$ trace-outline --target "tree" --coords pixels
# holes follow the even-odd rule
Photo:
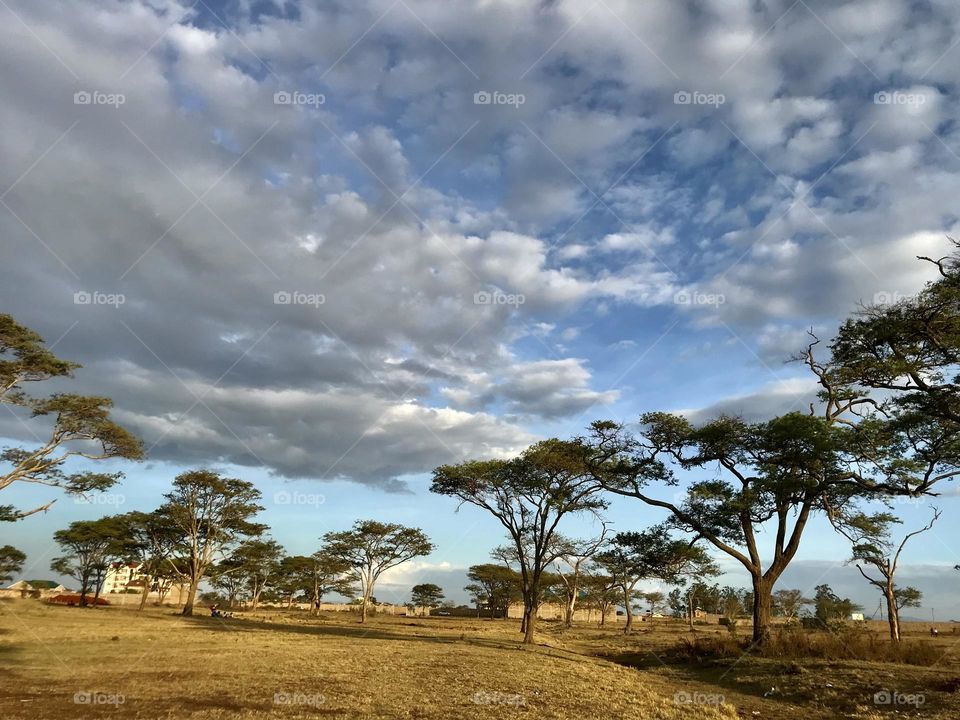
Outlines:
[[[125,561],[136,562],[144,583],[142,590],[139,610],[144,610],[150,591],[155,587],[158,577],[165,575],[165,566],[170,562],[178,544],[182,539],[182,534],[165,513],[159,510],[150,513],[135,511],[115,517],[121,553]]]
[[[260,535],[266,527],[252,522],[251,518],[263,509],[258,503],[262,494],[248,481],[223,477],[214,471],[194,470],[182,473],[175,478],[172,492],[165,494],[166,503],[161,510],[180,532],[183,539],[180,545],[181,554],[186,560],[186,579],[189,584],[188,596],[181,614],[192,616],[198,588],[208,569],[223,552],[245,538]]]
[[[895,605],[898,611],[906,607],[920,607],[923,595],[919,589],[911,586],[905,587],[898,587],[894,589]]]
[[[793,412],[766,422],[750,424],[738,418],[721,417],[696,427],[682,416],[652,412],[641,417],[644,433],[639,438],[613,422],[594,422],[588,441],[593,448],[590,464],[603,487],[616,494],[637,499],[670,512],[671,524],[708,542],[743,565],[753,580],[753,641],[762,644],[769,635],[773,587],[796,554],[810,515],[831,506],[844,506],[867,491],[851,479],[845,451],[847,434],[854,431],[827,418]],[[653,497],[648,488],[653,482],[676,486],[679,482],[668,462],[685,471],[716,467],[721,475],[691,483],[680,502]],[[773,544],[770,561],[765,565],[758,540],[759,533],[769,529]]]
[[[851,562],[855,563],[859,572],[870,584],[879,589],[886,603],[891,642],[898,643],[901,638],[899,616],[898,589],[895,583],[895,576],[901,555],[908,541],[912,538],[930,530],[941,515],[939,509],[933,508],[933,517],[925,526],[905,535],[899,544],[895,545],[891,538],[891,527],[902,522],[888,512],[868,514],[861,512],[849,516],[830,514],[834,527],[851,542],[853,546]],[[901,599],[913,600],[912,594],[901,594]]]
[[[97,520],[72,522],[68,528],[54,532],[54,540],[60,547],[64,554],[54,559],[50,565],[52,571],[75,578],[80,584],[80,604],[85,607],[88,595],[92,589],[94,593],[94,606],[97,602],[110,564],[123,558],[124,548],[122,541],[118,540],[122,535],[115,517],[108,516]]]
[[[351,530],[327,533],[323,537],[327,553],[332,557],[348,565],[352,576],[359,583],[361,592],[361,623],[366,621],[368,605],[377,581],[383,572],[417,557],[428,555],[435,548],[419,528],[409,528],[401,525],[368,520],[355,522]]]
[[[314,614],[319,614],[320,606],[323,597],[332,592],[351,599],[357,595],[357,589],[354,578],[350,575],[352,567],[349,562],[335,556],[325,547],[310,556],[311,563],[305,578],[306,588]]]
[[[647,577],[650,571],[643,549],[640,545],[642,541],[639,533],[617,533],[609,542],[606,549],[594,556],[596,561],[620,592],[620,598],[626,613],[626,622],[623,634],[628,634],[632,631],[633,617],[632,607],[636,594],[635,590],[638,583]]]
[[[0,490],[18,482],[36,484],[59,488],[73,495],[108,489],[122,478],[122,473],[99,473],[87,471],[66,472],[63,467],[70,458],[105,460],[111,458],[142,459],[143,451],[140,441],[110,418],[112,403],[108,398],[59,393],[43,398],[34,398],[23,390],[23,383],[39,383],[50,379],[71,377],[78,364],[59,359],[46,347],[38,334],[16,322],[10,315],[0,313],[0,404],[6,405],[16,416],[18,410],[29,414],[31,418],[51,418],[52,422],[49,438],[35,448],[7,447],[0,451]],[[11,506],[0,506],[0,520],[13,521],[49,509],[53,501],[23,512]]]
[[[26,555],[21,551],[10,545],[5,545],[0,548],[0,582],[6,582],[12,579],[14,575],[20,571],[26,559]]]
[[[802,591],[797,589],[783,589],[773,592],[773,599],[775,611],[780,615],[790,620],[797,618],[802,608],[813,603],[811,599],[805,598]]]
[[[827,584],[816,585],[814,601],[815,618],[821,627],[827,627],[834,622],[850,618],[851,614],[863,608],[848,598],[839,598]]]
[[[522,600],[522,581],[518,572],[505,565],[490,563],[471,566],[467,572],[467,577],[472,582],[463,588],[472,595],[478,603],[484,605],[489,609],[491,618],[496,617],[506,618],[511,604],[518,601]]]
[[[249,590],[251,603],[251,609],[256,610],[262,593],[270,581],[278,574],[281,560],[284,555],[283,547],[273,540],[250,539],[242,542],[235,548],[228,559],[237,569],[237,573]]]
[[[454,466],[443,466],[434,470],[431,491],[460,499],[460,505],[468,503],[488,511],[506,528],[517,554],[522,581],[524,612],[522,624],[525,644],[533,644],[542,574],[557,556],[553,541],[559,521],[565,516],[583,513],[598,514],[607,504],[597,493],[598,487],[586,464],[585,448],[580,443],[551,439],[533,445],[516,458],[509,460],[470,461]]]
[[[658,612],[665,599],[664,593],[659,591],[654,591],[648,592],[642,594],[643,599],[647,601],[649,605],[649,614],[652,616]]]
[[[580,590],[580,579],[585,565],[600,549],[606,539],[608,528],[604,522],[600,534],[595,538],[584,540],[568,540],[564,538],[559,539],[558,544],[562,551],[555,561],[557,572],[564,587],[564,620],[566,627],[571,627]]]
[[[607,615],[611,608],[615,607],[620,596],[619,589],[616,585],[614,578],[599,572],[599,566],[593,566],[591,571],[585,574],[583,581],[583,602],[592,609],[596,609],[600,615],[599,625],[603,628]]]
[[[419,607],[423,608],[422,613],[426,615],[426,610],[440,605],[445,597],[441,587],[432,583],[424,583],[413,586],[411,590],[411,601],[414,607]]]

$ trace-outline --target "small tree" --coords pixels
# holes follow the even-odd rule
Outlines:
[[[512,603],[522,600],[522,582],[519,574],[509,566],[492,563],[469,566],[467,576],[472,582],[463,588],[472,594],[474,598],[489,608],[491,618],[498,617],[507,618],[509,608]]]
[[[118,531],[118,540],[124,560],[138,563],[138,570],[143,578],[143,583],[139,611],[144,609],[150,592],[157,582],[157,578],[169,570],[165,566],[171,561],[176,548],[183,536],[167,515],[158,510],[151,513],[135,511],[114,517]]]
[[[353,578],[361,585],[361,623],[366,621],[368,606],[377,581],[384,571],[417,557],[428,555],[435,548],[419,528],[409,528],[401,525],[374,521],[356,521],[351,530],[327,533],[323,537],[327,554],[349,566]]]
[[[850,618],[853,612],[862,610],[862,607],[848,598],[839,598],[827,584],[822,584],[815,587],[814,605],[816,622],[822,627],[829,627],[832,623]]]
[[[656,614],[661,606],[665,599],[665,593],[657,591],[643,593],[642,597],[649,603],[649,614],[652,616]]]
[[[122,560],[124,552],[121,529],[115,517],[105,517],[98,520],[73,522],[67,528],[54,533],[54,540],[60,547],[64,554],[50,562],[52,571],[72,577],[80,583],[80,604],[85,607],[90,590],[94,592],[94,605],[96,605],[111,562]]]
[[[26,559],[26,555],[21,551],[10,545],[0,546],[0,582],[6,582],[12,579],[14,575],[20,571]]]
[[[233,551],[228,559],[237,568],[237,572],[243,582],[249,590],[252,610],[256,610],[262,593],[269,583],[277,576],[284,553],[283,548],[274,540],[251,539],[241,542]]]
[[[886,603],[891,642],[898,643],[901,638],[899,616],[898,589],[895,583],[895,576],[901,555],[908,541],[912,538],[930,530],[942,514],[934,507],[932,518],[924,527],[906,534],[897,546],[891,539],[891,526],[902,523],[898,518],[886,512],[869,515],[859,512],[849,516],[830,514],[835,528],[851,542],[853,546],[851,562],[855,563],[859,572],[870,584],[879,589]],[[901,594],[901,598],[910,601],[910,594]]]
[[[223,477],[214,471],[195,470],[182,473],[175,478],[173,490],[165,495],[166,503],[162,510],[182,535],[181,554],[186,560],[186,579],[189,584],[188,596],[181,614],[192,616],[199,586],[209,568],[226,549],[248,537],[260,535],[266,527],[252,522],[251,518],[263,509],[258,503],[262,494],[248,481]]]
[[[430,583],[424,583],[413,586],[411,590],[411,601],[414,607],[418,607],[422,608],[422,614],[425,615],[427,610],[440,606],[445,598],[442,588],[436,584]]]
[[[0,402],[16,415],[21,410],[34,418],[52,419],[49,438],[35,448],[10,447],[0,450],[0,490],[18,482],[36,484],[59,488],[73,495],[107,489],[122,479],[122,473],[66,472],[63,465],[72,458],[103,460],[113,458],[142,459],[143,451],[140,441],[110,418],[111,401],[107,398],[65,394],[55,394],[45,398],[33,398],[22,389],[25,383],[39,383],[50,379],[71,377],[78,364],[59,359],[45,347],[42,338],[31,330],[17,323],[10,315],[0,313]],[[53,501],[29,510],[21,511],[11,506],[0,506],[0,521],[18,520],[51,507]]]
[[[813,600],[804,597],[802,591],[797,589],[782,589],[773,593],[773,599],[775,611],[783,617],[789,620],[793,620],[798,617],[803,607],[812,604]]]
[[[584,446],[579,443],[552,439],[535,444],[512,460],[469,461],[460,465],[439,467],[434,471],[431,492],[458,498],[461,504],[468,503],[488,511],[506,528],[515,549],[522,579],[524,614],[522,625],[525,644],[533,644],[536,618],[536,609],[541,593],[541,579],[544,572],[557,556],[554,538],[559,521],[567,515],[587,512],[596,514],[607,505],[597,494],[598,487],[587,466]]]
[[[626,620],[624,634],[631,633],[633,622],[633,604],[636,597],[636,587],[640,581],[648,577],[650,571],[642,548],[638,547],[641,541],[640,533],[617,533],[610,541],[606,549],[595,556],[595,560],[603,569],[620,592],[620,600],[625,608]]]
[[[599,565],[591,566],[590,571],[586,573],[583,579],[583,602],[589,607],[598,611],[600,616],[599,627],[605,626],[606,617],[611,609],[615,607],[620,596],[620,592],[613,577],[601,573]]]
[[[557,542],[562,552],[555,561],[556,569],[564,588],[564,622],[567,627],[572,627],[576,604],[580,594],[580,580],[585,566],[600,549],[605,542],[608,528],[604,523],[602,529],[597,537],[585,540],[569,540],[562,538]]]

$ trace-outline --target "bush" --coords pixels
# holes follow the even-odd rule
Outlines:
[[[786,660],[802,659],[853,660],[888,662],[922,666],[934,666],[943,656],[934,644],[924,641],[903,641],[897,644],[891,642],[888,638],[869,631],[860,626],[843,625],[829,630],[806,630],[795,625],[786,627],[772,634],[769,642],[760,648],[752,647],[749,639],[738,639],[734,635],[690,638],[684,638],[678,649],[679,654],[691,661],[698,662],[714,659],[738,658],[746,652],[762,657]]]

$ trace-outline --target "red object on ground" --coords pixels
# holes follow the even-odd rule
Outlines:
[[[80,605],[81,597],[79,594],[60,594],[47,600],[48,603],[66,605]],[[101,597],[96,600],[96,605],[101,606],[109,605],[108,601]],[[94,604],[94,600],[93,596],[89,596],[86,598],[86,602],[89,606]]]

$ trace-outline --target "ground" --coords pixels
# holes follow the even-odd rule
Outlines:
[[[614,629],[585,624],[568,630],[555,623],[542,623],[536,647],[522,647],[515,621],[453,618],[375,617],[362,627],[347,613],[315,618],[304,612],[260,611],[225,621],[205,616],[181,619],[173,609],[69,608],[23,600],[0,602],[0,717],[7,718],[254,718],[265,717],[316,718],[653,718],[667,720],[752,717],[813,719],[823,717],[960,717],[960,671],[951,651],[955,637],[940,637],[945,659],[933,668],[840,660],[794,663],[750,657],[694,664],[680,658],[673,650],[690,630],[670,621],[642,624],[638,633],[626,639]],[[872,697],[884,689],[912,702],[877,708]],[[703,627],[698,634],[720,633],[722,629]]]

